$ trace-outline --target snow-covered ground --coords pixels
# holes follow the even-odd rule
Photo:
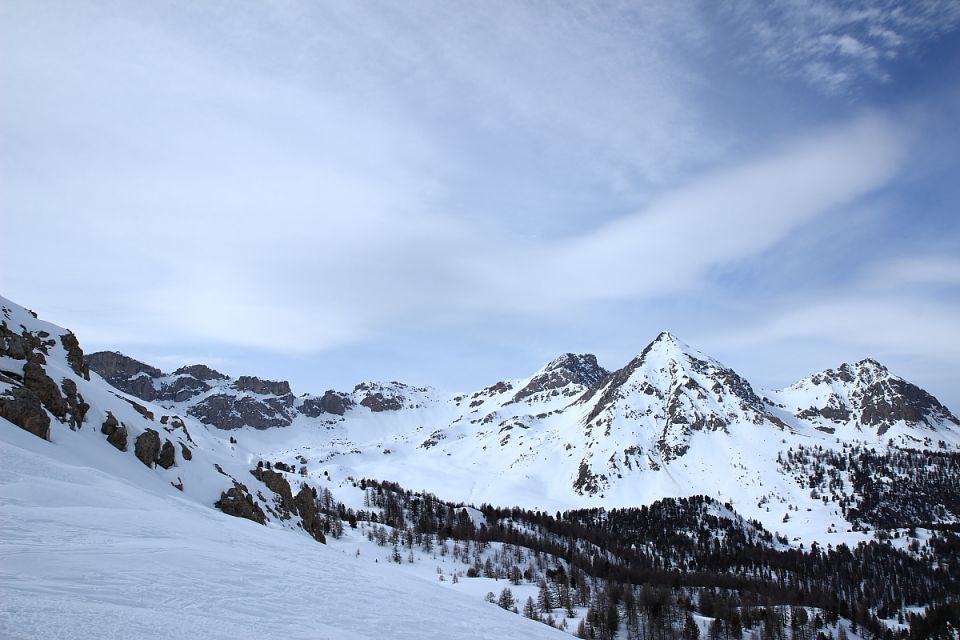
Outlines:
[[[561,632],[488,604],[470,588],[450,588],[437,581],[435,567],[413,572],[355,555],[356,542],[347,538],[335,545],[320,545],[301,532],[262,526],[226,515],[172,491],[164,479],[153,473],[124,474],[115,465],[96,466],[75,447],[47,442],[0,420],[0,637],[8,640],[54,638],[291,638],[295,639],[414,638],[564,638]]]

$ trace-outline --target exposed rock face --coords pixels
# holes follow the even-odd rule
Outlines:
[[[107,435],[107,441],[113,446],[121,451],[126,451],[128,442],[128,432],[125,425],[120,424],[112,413],[108,412],[107,417],[101,427],[101,433]]]
[[[71,426],[76,429],[81,427],[86,414],[90,407],[84,400],[82,395],[77,390],[76,383],[72,380],[65,378],[60,388],[63,390],[71,419]]]
[[[84,360],[86,365],[101,376],[116,388],[147,401],[157,400],[158,394],[152,379],[162,377],[162,372],[158,369],[117,352],[97,352],[86,356]]]
[[[45,357],[48,353],[48,348],[54,344],[54,340],[47,340],[38,335],[34,335],[25,329],[19,334],[8,327],[5,320],[0,325],[0,354],[16,360],[30,360],[41,363],[45,363]]]
[[[313,397],[305,399],[298,408],[300,412],[309,417],[317,417],[324,413],[332,414],[341,416],[354,404],[352,400],[344,394],[339,393],[332,390],[327,390],[321,398]]]
[[[359,404],[374,412],[395,411],[405,408],[415,408],[424,406],[423,401],[429,401],[426,395],[431,391],[427,388],[410,386],[399,382],[364,382],[354,386],[353,399],[360,398]]]
[[[361,400],[360,405],[369,408],[372,412],[395,411],[403,409],[403,404],[398,398],[392,397],[386,397],[381,393],[377,392],[368,394]]]
[[[276,381],[262,380],[253,376],[240,376],[233,385],[237,390],[250,392],[262,395],[270,395],[283,396],[291,393],[290,387],[288,381]]]
[[[307,398],[295,409],[296,400],[287,381],[271,381],[252,376],[243,376],[231,382],[229,377],[205,365],[197,364],[182,367],[169,375],[155,368],[116,352],[97,352],[86,357],[86,363],[115,387],[137,397],[151,402],[176,403],[190,415],[209,425],[228,430],[249,426],[260,429],[288,426],[299,412],[312,417],[325,413],[342,416],[356,402],[347,394],[329,391],[319,398]],[[396,400],[387,393],[370,399],[367,403],[378,411],[401,407],[403,402]]]
[[[146,429],[143,433],[139,435],[135,441],[135,454],[137,458],[147,466],[152,468],[158,462],[161,448],[159,433],[152,429]]]
[[[234,487],[222,493],[220,499],[213,505],[226,514],[236,517],[244,518],[262,524],[267,520],[263,511],[250,495],[245,485],[234,481]]]
[[[167,400],[175,402],[183,402],[211,389],[210,385],[201,380],[189,375],[183,375],[172,382],[163,386],[158,396],[158,400]]]
[[[192,460],[192,452],[185,444],[181,443],[181,454],[184,460],[188,461]]]
[[[46,440],[49,439],[50,418],[44,409],[39,397],[36,393],[29,389],[22,387],[15,387],[0,394],[0,416],[30,433]]]
[[[297,513],[290,485],[283,475],[271,469],[266,469],[258,467],[251,470],[251,474],[266,485],[270,490],[278,496],[278,509],[283,519],[289,519],[293,513]]]
[[[289,425],[292,420],[289,410],[293,403],[292,394],[283,398],[268,398],[261,400],[251,397],[236,398],[235,396],[223,394],[215,394],[188,408],[188,413],[204,422],[222,429],[234,429],[249,425],[259,429]]]
[[[609,377],[611,373],[599,365],[594,354],[577,354],[567,353],[552,361],[513,397],[512,402],[517,402],[533,397],[541,399],[557,396],[575,397],[581,394],[585,389],[599,385]]]
[[[317,505],[315,492],[304,484],[294,498],[295,505],[300,514],[303,527],[308,533],[318,541],[322,543],[326,542],[325,536],[323,532],[323,522],[320,516],[320,511]]]
[[[61,422],[65,422],[69,406],[61,394],[55,382],[46,373],[40,363],[31,361],[24,364],[24,386],[35,392],[44,406]]]
[[[90,379],[89,372],[89,368],[85,361],[83,352],[75,335],[71,331],[61,336],[61,343],[66,351],[68,363],[75,372],[88,380]]]
[[[229,377],[203,364],[196,364],[182,367],[173,372],[173,376],[182,375],[188,375],[201,381],[222,380],[228,379]]]
[[[943,424],[960,425],[960,420],[928,392],[890,373],[884,366],[872,359],[866,359],[852,365],[847,364],[812,375],[785,389],[772,393],[782,407],[792,411],[797,417],[808,421],[821,430],[837,429],[848,425],[882,435],[895,425],[902,423],[909,427],[934,429]]]
[[[170,440],[165,440],[157,459],[157,464],[165,469],[168,469],[175,465],[176,460],[175,449],[174,445],[172,444]]]

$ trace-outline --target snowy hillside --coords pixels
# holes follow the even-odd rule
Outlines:
[[[786,388],[769,394],[778,408],[788,411],[795,419],[818,430],[846,440],[863,439],[880,443],[889,441],[903,447],[930,448],[956,444],[955,437],[960,420],[926,391],[892,374],[881,364],[871,359],[865,359],[853,365],[847,364],[812,375]]]
[[[61,433],[53,445],[16,429],[2,428],[0,436],[0,637],[12,640],[47,638],[200,638],[234,640],[248,638],[358,639],[363,638],[557,638],[570,636],[485,603],[481,597],[437,584],[431,567],[431,579],[369,563],[355,556],[351,547],[321,545],[291,531],[276,531],[228,516],[180,495],[166,483],[99,449],[81,433]]]
[[[732,370],[664,332],[622,369],[607,372],[590,354],[563,354],[527,378],[503,380],[476,392],[452,394],[395,382],[360,382],[352,391],[295,396],[288,383],[245,376],[234,379],[199,364],[168,373],[111,351],[84,356],[77,337],[9,301],[0,301],[0,637],[321,637],[423,637],[556,637],[557,629],[609,638],[615,632],[676,637],[722,630],[746,637],[796,624],[856,638],[855,624],[894,629],[940,623],[933,605],[960,591],[960,577],[949,571],[960,543],[951,532],[960,517],[960,461],[957,419],[930,396],[870,361],[812,377],[764,398]],[[857,609],[867,589],[871,606]]]
[[[637,506],[662,498],[705,494],[736,505],[739,512],[796,541],[831,543],[864,539],[842,505],[812,497],[808,481],[784,470],[782,461],[788,452],[816,446],[839,452],[844,447],[903,447],[952,452],[960,448],[960,428],[955,417],[933,397],[869,360],[811,376],[784,390],[761,393],[734,371],[664,331],[621,369],[607,372],[591,354],[563,354],[527,378],[501,380],[476,392],[453,394],[397,383],[360,383],[351,391],[295,396],[286,382],[271,382],[248,376],[233,380],[199,364],[168,374],[115,353],[92,354],[85,359],[91,368],[131,393],[223,429],[239,429],[234,435],[253,456],[307,467],[308,477],[364,477],[396,481],[409,488],[439,492],[448,499],[551,510],[593,506]]]

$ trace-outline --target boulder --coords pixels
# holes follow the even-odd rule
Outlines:
[[[174,446],[170,440],[165,440],[158,457],[157,464],[165,469],[168,469],[174,465],[176,461],[175,450]]]
[[[181,454],[184,459],[188,461],[192,460],[192,452],[185,444],[181,443]]]
[[[137,458],[147,466],[152,468],[159,458],[161,447],[160,437],[158,432],[152,429],[146,429],[143,433],[138,436],[135,442],[135,454]]]
[[[128,436],[128,432],[125,426],[119,423],[112,413],[108,412],[107,417],[101,427],[101,433],[107,435],[107,442],[122,452],[127,450]]]

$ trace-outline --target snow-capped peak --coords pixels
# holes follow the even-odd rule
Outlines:
[[[834,432],[838,427],[883,436],[893,427],[902,427],[898,430],[919,428],[936,430],[960,425],[960,421],[932,395],[909,382],[893,374],[884,365],[868,357],[852,365],[845,363],[834,369],[828,369],[807,377],[788,387],[771,394],[778,405],[800,419],[820,430]],[[898,433],[902,437],[911,438],[910,434]]]

